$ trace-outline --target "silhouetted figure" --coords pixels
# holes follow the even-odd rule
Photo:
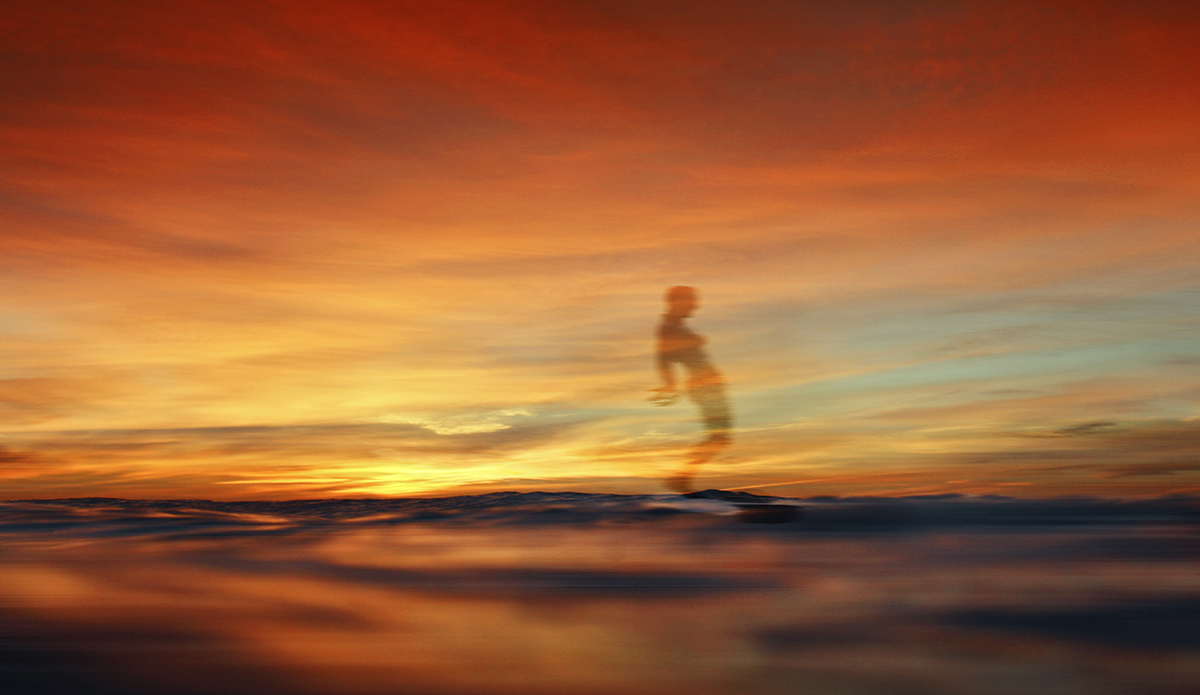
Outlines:
[[[667,480],[668,487],[680,493],[690,492],[697,467],[730,445],[732,420],[723,377],[712,365],[703,346],[707,341],[685,325],[684,320],[691,317],[698,307],[696,288],[675,285],[666,292],[667,310],[657,330],[657,367],[663,383],[662,387],[655,389],[650,401],[663,406],[674,403],[680,395],[676,383],[675,364],[681,365],[688,375],[684,387],[688,395],[698,406],[708,436],[690,449],[682,469]]]

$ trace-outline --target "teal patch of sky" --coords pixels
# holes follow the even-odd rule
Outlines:
[[[924,407],[977,400],[984,389],[1026,389],[1036,393],[1054,392],[1057,385],[1093,378],[1131,374],[1152,369],[1184,369],[1186,358],[1196,355],[1197,294],[1193,289],[1133,297],[1059,297],[1021,293],[1005,302],[990,297],[986,304],[933,296],[918,304],[910,298],[896,298],[903,311],[893,310],[884,302],[839,308],[841,312],[808,312],[804,317],[806,339],[796,341],[795,350],[811,349],[824,361],[836,360],[836,371],[857,373],[823,379],[818,375],[804,376],[804,383],[785,383],[741,395],[741,423],[750,424],[842,413],[920,399]],[[736,357],[747,360],[753,335],[746,335]],[[760,343],[779,349],[778,338]],[[778,321],[795,323],[793,318],[781,316]],[[777,327],[763,329],[770,335]]]

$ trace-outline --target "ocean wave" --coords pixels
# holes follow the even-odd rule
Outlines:
[[[0,534],[87,534],[92,535],[288,533],[297,530],[353,525],[430,524],[456,526],[519,525],[599,525],[619,523],[662,523],[680,517],[712,517],[716,523],[747,520],[747,509],[792,509],[797,513],[782,520],[787,532],[865,531],[990,528],[1068,527],[1164,523],[1200,525],[1200,498],[1180,496],[1136,499],[1067,498],[1034,500],[991,496],[942,495],[907,497],[788,498],[719,491],[706,491],[689,495],[632,495],[555,492],[509,492],[434,498],[313,499],[279,501],[139,500],[112,498],[80,498],[0,501]]]

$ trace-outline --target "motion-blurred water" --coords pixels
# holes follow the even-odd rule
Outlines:
[[[1200,692],[1200,503],[1197,499],[1024,501],[1000,498],[758,500],[804,506],[800,520],[775,524],[747,524],[728,501],[665,496],[507,493],[427,500],[327,500],[233,503],[91,499],[0,503],[0,689],[7,693],[116,695],[245,694],[742,694],[1188,694]]]

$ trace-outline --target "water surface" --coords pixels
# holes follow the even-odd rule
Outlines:
[[[17,501],[0,504],[0,675],[11,693],[169,695],[225,693],[284,694],[742,694],[1188,694],[1200,683],[1200,505],[1195,499],[1022,501],[1000,498],[758,500],[804,506],[801,520],[775,524],[743,523],[730,502],[669,496],[503,493],[494,495],[418,500],[317,500],[286,502],[139,501],[104,499]]]

